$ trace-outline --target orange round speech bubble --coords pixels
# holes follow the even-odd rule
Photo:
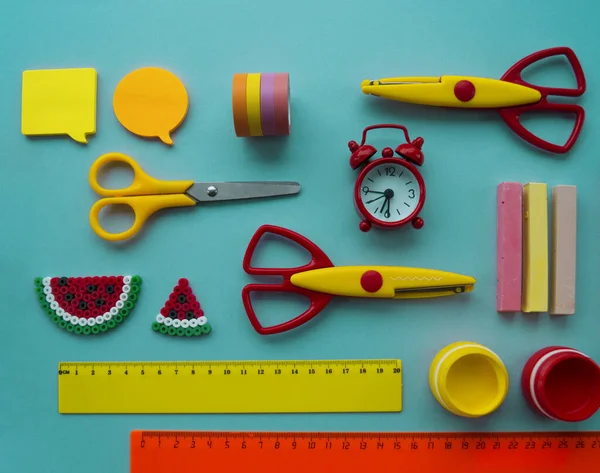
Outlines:
[[[113,108],[118,121],[129,131],[139,136],[146,137],[157,137],[166,144],[170,145],[174,143],[169,135],[181,124],[187,113],[189,102],[187,92],[179,78],[169,71],[155,67],[148,67],[135,70],[126,75],[116,87],[113,99]]]

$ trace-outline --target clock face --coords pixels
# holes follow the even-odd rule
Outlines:
[[[417,176],[410,168],[397,159],[393,159],[391,163],[380,160],[376,165],[369,169],[365,169],[366,173],[360,184],[360,199],[368,215],[375,219],[388,224],[392,224],[407,220],[419,211],[421,207],[421,195],[420,188],[421,176]]]

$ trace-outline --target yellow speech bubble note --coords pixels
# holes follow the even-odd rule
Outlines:
[[[189,102],[187,92],[183,84],[177,76],[170,72],[161,68],[148,67],[135,70],[125,76],[118,85],[115,91],[113,99],[113,106],[116,117],[123,126],[132,133],[144,137],[157,137],[168,146],[173,144],[170,134],[179,126],[186,116]]]
[[[68,135],[74,140],[81,143],[87,143],[87,135],[96,133],[97,71],[90,68],[78,69],[28,70],[23,72],[22,81],[22,134],[27,136],[50,135]]]

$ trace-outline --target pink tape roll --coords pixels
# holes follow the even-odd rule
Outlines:
[[[276,135],[275,108],[275,73],[263,73],[261,76],[261,124],[263,136],[271,136]]]
[[[289,135],[291,126],[291,117],[289,89],[289,77],[288,73],[276,73],[274,80],[274,97],[275,119],[276,135]]]

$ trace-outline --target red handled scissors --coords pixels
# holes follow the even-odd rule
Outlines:
[[[409,103],[449,107],[468,108],[497,108],[502,118],[515,133],[534,146],[555,153],[564,153],[570,150],[578,138],[584,122],[585,115],[584,108],[574,104],[548,102],[548,96],[579,97],[586,91],[586,83],[583,70],[575,53],[569,47],[554,47],[534,53],[522,59],[512,66],[499,80],[494,79],[464,76],[418,77],[401,77],[362,81],[361,86],[363,93]],[[561,112],[575,115],[575,125],[565,145],[558,145],[545,140],[533,134],[520,123],[521,114],[528,111]],[[520,76],[525,68],[543,59],[564,54],[569,62],[574,73],[577,85],[575,89],[567,88],[537,86],[526,81]]]
[[[284,277],[280,284],[249,284],[243,288],[242,297],[246,312],[252,325],[257,332],[264,335],[279,333],[293,329],[311,320],[329,303],[333,296],[403,299],[428,298],[453,295],[472,291],[476,282],[474,278],[454,273],[428,269],[388,266],[344,266],[336,267],[321,249],[302,235],[287,229],[271,225],[264,225],[259,228],[250,241],[243,260],[243,268],[248,274],[255,275]],[[310,301],[310,307],[302,314],[282,324],[266,327],[261,325],[252,306],[251,293],[258,292],[290,292],[306,296]],[[308,251],[312,257],[311,261],[303,266],[285,269],[269,268],[256,268],[251,265],[252,256],[261,238],[268,233],[274,234],[293,241]]]

